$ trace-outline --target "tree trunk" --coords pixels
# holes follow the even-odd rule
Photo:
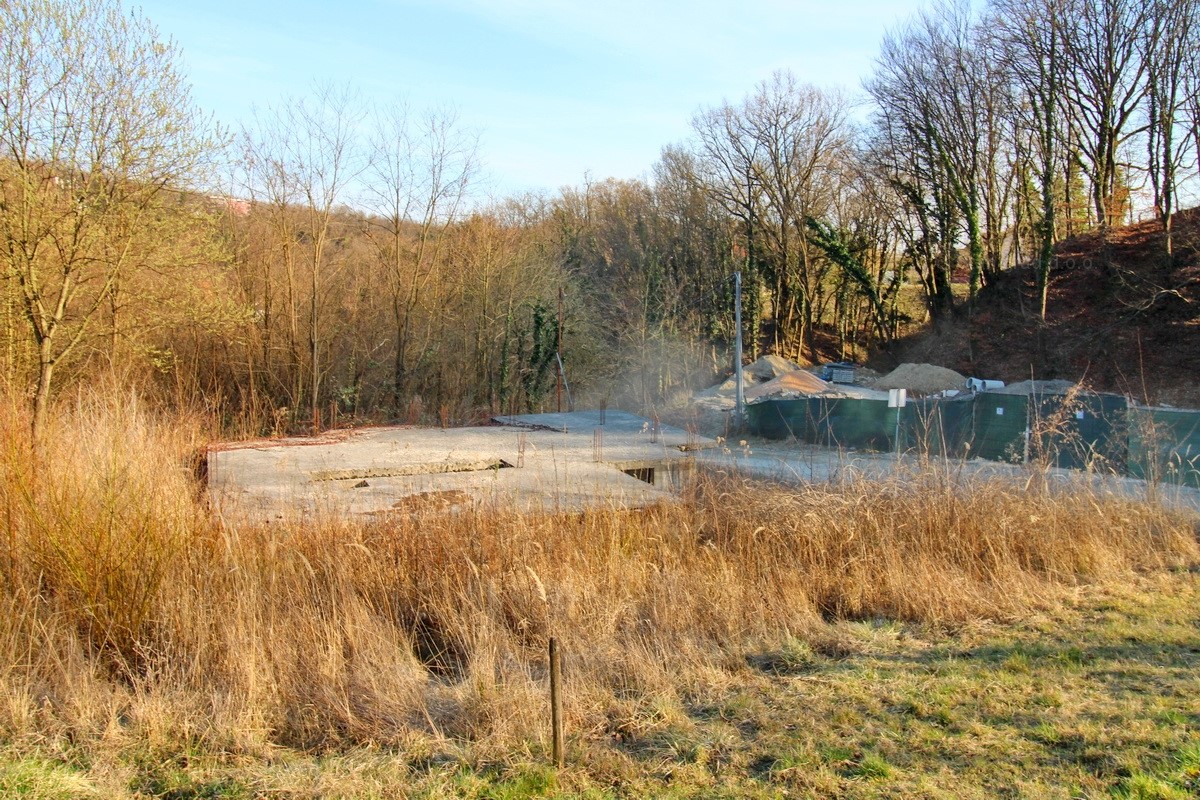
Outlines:
[[[46,337],[39,344],[39,371],[38,380],[33,400],[33,415],[31,425],[32,438],[36,448],[43,433],[48,411],[54,365],[52,357],[52,339]]]

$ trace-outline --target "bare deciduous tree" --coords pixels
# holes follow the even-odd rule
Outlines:
[[[124,274],[136,263],[154,260],[156,252],[173,244],[162,226],[171,218],[169,201],[194,180],[217,143],[211,122],[192,105],[189,88],[177,66],[178,53],[139,12],[125,13],[116,0],[71,3],[52,0],[15,0],[0,5],[0,237],[6,245],[0,261],[5,281],[12,287],[36,349],[33,426],[36,432],[44,423],[56,370],[83,342]]]
[[[834,196],[838,163],[848,154],[847,104],[843,97],[797,81],[793,74],[780,71],[759,86],[736,107],[728,104],[702,112],[693,120],[700,170],[715,197],[745,222],[748,272],[761,274],[771,294],[777,347],[793,346],[798,357],[808,347],[820,303],[823,277],[830,263],[811,250],[807,230],[807,218],[823,216]],[[785,341],[794,331],[795,339]]]
[[[260,199],[277,214],[281,250],[288,281],[288,301],[292,347],[298,348],[299,339],[297,266],[301,260],[307,272],[307,386],[302,386],[297,369],[294,403],[307,396],[314,423],[319,419],[322,375],[327,368],[321,361],[324,331],[322,315],[324,286],[330,271],[338,269],[335,248],[331,248],[336,206],[345,202],[348,189],[365,167],[365,156],[358,147],[357,126],[364,114],[353,90],[319,85],[312,99],[293,99],[257,118],[255,126],[245,131],[247,177],[252,197]]]
[[[996,166],[1001,145],[1001,129],[1006,113],[1003,81],[998,80],[989,52],[981,43],[968,4],[939,5],[918,15],[908,26],[884,39],[875,72],[866,87],[880,108],[876,120],[895,154],[898,148],[911,148],[912,179],[903,182],[915,203],[938,205],[942,195],[951,200],[965,236],[970,270],[970,298],[974,298],[986,277],[998,269],[999,242],[992,241],[993,260],[984,261],[988,248],[985,231],[998,240],[1002,226],[993,218],[1002,214]],[[952,233],[943,223],[939,236]],[[953,246],[951,242],[941,242],[943,252]],[[944,210],[939,215],[944,224],[948,217]]]
[[[431,283],[437,279],[439,265],[445,255],[445,232],[458,217],[477,168],[478,136],[462,128],[453,112],[433,109],[414,121],[405,105],[397,104],[377,115],[371,146],[370,191],[368,202],[376,216],[372,234],[380,264],[387,272],[392,304],[394,345],[393,402],[398,409],[411,388],[407,383],[417,313]]]
[[[1173,254],[1172,220],[1176,209],[1179,174],[1194,144],[1194,130],[1186,124],[1185,106],[1188,96],[1189,72],[1195,70],[1194,53],[1200,42],[1200,4],[1194,0],[1153,0],[1147,28],[1142,38],[1146,73],[1146,137],[1149,175],[1152,187],[1155,209],[1163,227],[1167,254]]]
[[[1022,101],[1018,114],[1031,133],[1033,162],[1041,200],[1040,216],[1035,225],[1039,240],[1036,269],[1039,317],[1045,319],[1049,280],[1056,232],[1056,200],[1054,186],[1060,149],[1061,127],[1060,111],[1064,67],[1061,45],[1066,9],[1065,0],[1000,0],[995,3],[996,23],[993,30],[1001,64],[1015,84]]]
[[[1062,52],[1067,64],[1065,74],[1067,110],[1080,133],[1078,161],[1090,180],[1093,210],[1100,225],[1107,228],[1117,222],[1129,202],[1121,187],[1121,147],[1139,131],[1130,127],[1145,93],[1146,62],[1142,55],[1140,46],[1153,4],[1138,0],[1072,0],[1066,10],[1071,23],[1063,27]]]

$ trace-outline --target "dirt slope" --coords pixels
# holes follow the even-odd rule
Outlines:
[[[1166,254],[1165,239],[1156,220],[1104,232],[1093,232],[1063,241],[1056,247],[1057,263],[1051,279],[1046,322],[1038,318],[1034,274],[1030,267],[1011,271],[982,292],[974,313],[943,325],[939,332],[925,331],[900,344],[893,358],[903,361],[930,361],[972,376],[1014,381],[1032,378],[1063,378],[1083,381],[1095,389],[1120,393],[1153,402],[1200,407],[1200,209],[1192,209],[1176,216],[1173,258]]]

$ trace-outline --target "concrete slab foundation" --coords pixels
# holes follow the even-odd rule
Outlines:
[[[429,508],[451,510],[489,505],[525,511],[576,511],[590,507],[639,507],[669,500],[694,468],[693,452],[716,445],[715,441],[619,411],[497,417],[495,426],[455,429],[396,427],[335,431],[316,437],[260,441],[216,446],[208,452],[209,489],[214,506],[224,518],[263,521],[305,518],[317,515],[350,516],[407,513]]]

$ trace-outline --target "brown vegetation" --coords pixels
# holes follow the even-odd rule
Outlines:
[[[701,481],[684,501],[639,512],[600,511],[565,517],[407,510],[392,520],[358,524],[329,520],[264,527],[223,527],[208,515],[188,465],[204,427],[197,421],[157,421],[128,396],[118,401],[85,400],[51,420],[54,446],[32,457],[24,410],[7,401],[0,459],[0,509],[6,540],[0,571],[0,733],[19,748],[117,748],[131,742],[262,755],[282,746],[327,750],[369,744],[471,741],[480,753],[541,739],[546,637],[562,639],[571,682],[570,725],[578,739],[605,739],[646,723],[639,710],[654,697],[675,697],[742,665],[747,654],[794,636],[829,654],[848,647],[827,621],[881,616],[943,625],[1020,614],[1080,582],[1121,580],[1136,572],[1198,563],[1200,554],[1190,521],[1153,506],[1089,494],[1047,494],[930,471],[883,483],[784,489],[714,475]]]
[[[476,755],[542,748],[546,639],[557,636],[567,652],[569,726],[582,747],[629,742],[663,726],[663,708],[778,651],[837,660],[857,647],[840,622],[884,617],[943,629],[1055,605],[1067,588],[1200,563],[1194,522],[1153,504],[1102,496],[1086,486],[1051,494],[1044,483],[984,482],[933,466],[881,482],[785,487],[708,474],[673,505],[557,516],[490,511],[445,514],[450,497],[427,495],[369,523],[317,518],[255,528],[214,520],[195,475],[197,452],[220,432],[253,435],[326,424],[330,418],[441,420],[549,405],[562,357],[579,398],[652,410],[731,361],[734,270],[744,273],[747,346],[814,361],[890,346],[906,326],[937,325],[924,358],[986,378],[1087,377],[1092,386],[1177,402],[1200,402],[1197,332],[1200,216],[1176,208],[1199,137],[1196,0],[1070,4],[1067,0],[995,0],[981,19],[965,4],[938,5],[887,37],[868,88],[877,106],[863,132],[849,125],[847,99],[779,72],[738,101],[698,111],[690,141],[665,149],[650,181],[609,181],[471,207],[469,189],[479,167],[474,135],[448,114],[366,109],[348,89],[281,101],[242,131],[233,154],[211,120],[192,106],[175,47],[118,1],[21,0],[0,6],[0,184],[0,744],[18,760],[84,761],[117,749],[175,761],[194,751],[236,758],[389,746],[421,759],[461,747]],[[1117,230],[1139,176],[1149,176],[1157,220]],[[230,161],[234,197],[208,196],[218,161]],[[857,754],[855,779],[887,769]],[[966,303],[951,283],[964,270]]]

